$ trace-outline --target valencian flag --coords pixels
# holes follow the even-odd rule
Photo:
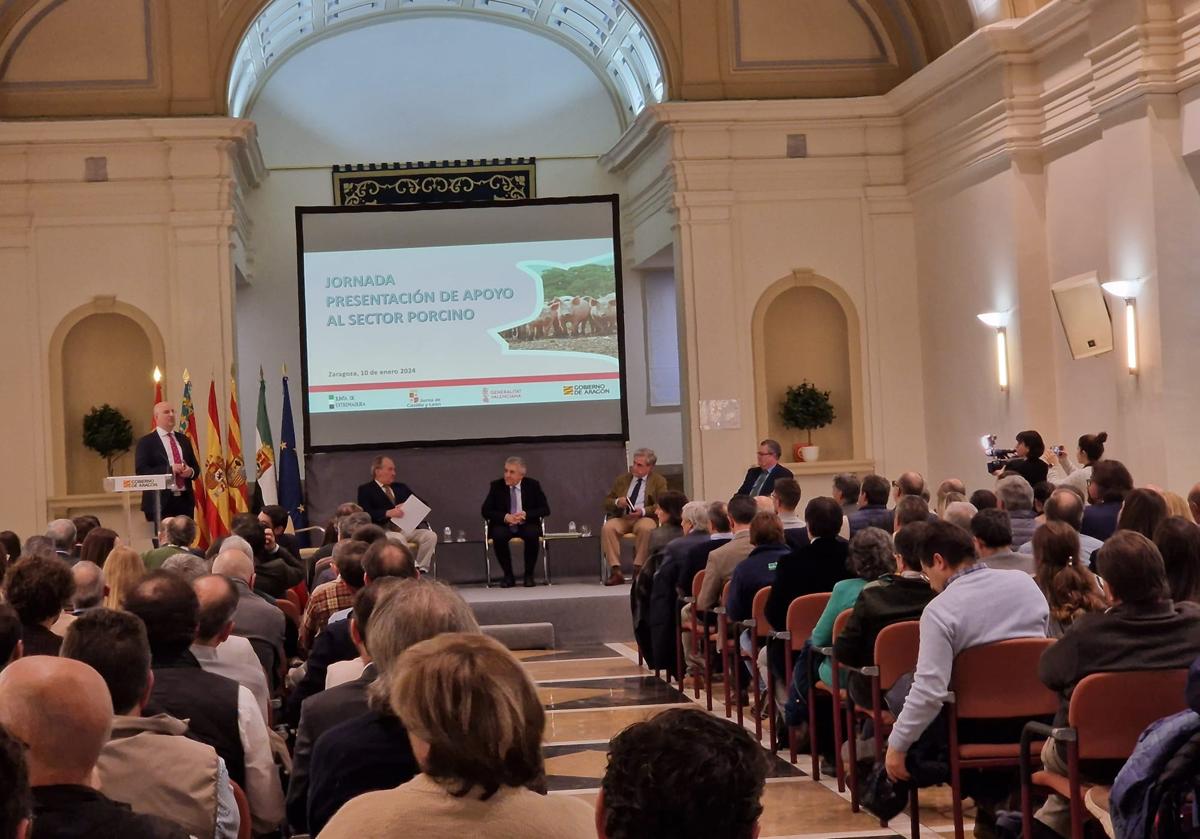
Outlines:
[[[228,535],[230,515],[229,510],[229,501],[219,420],[219,411],[214,382],[210,382],[208,405],[207,454],[203,465],[205,490],[207,498],[206,518],[209,535],[212,540]]]
[[[247,481],[241,444],[240,416],[237,400],[237,385],[231,369],[229,411],[227,437],[228,458],[226,464],[226,475],[229,493],[230,516],[249,511],[249,499]]]
[[[265,505],[278,505],[278,493],[276,479],[274,446],[268,416],[266,398],[266,383],[260,366],[260,381],[257,406],[256,433],[255,437],[256,449],[255,456],[257,471],[254,500],[254,509],[259,512]]]
[[[295,529],[299,530],[307,526],[307,518],[303,500],[295,434],[286,369],[282,379],[283,389],[283,407],[278,467],[278,487],[279,503],[287,510]]]
[[[197,424],[192,400],[190,376],[186,368],[183,373],[183,396],[178,430],[186,436],[191,444],[193,452],[198,454],[201,450],[199,445]],[[203,470],[193,477],[193,490],[196,509],[195,520],[197,527],[197,546],[205,550],[211,543],[208,533],[206,516],[207,498],[204,487]]]

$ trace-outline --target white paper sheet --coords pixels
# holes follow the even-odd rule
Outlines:
[[[431,508],[413,494],[400,505],[405,513],[403,517],[393,517],[389,520],[407,537],[411,534],[431,512]]]

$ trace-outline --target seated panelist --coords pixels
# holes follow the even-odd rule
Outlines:
[[[480,510],[487,523],[488,538],[493,540],[497,560],[503,571],[502,587],[511,587],[515,584],[509,542],[515,538],[522,538],[524,545],[524,587],[534,587],[533,575],[540,546],[541,522],[550,512],[547,500],[537,480],[526,477],[526,463],[521,457],[510,457],[505,460],[503,477],[491,482],[488,494]]]
[[[372,522],[391,531],[401,530],[390,519],[403,518],[405,514],[401,505],[414,493],[405,483],[396,481],[396,468],[392,459],[381,455],[373,459],[371,468],[372,480],[358,487],[357,503],[371,518]],[[422,573],[429,573],[432,558],[437,542],[437,536],[429,527],[427,522],[421,522],[422,527],[412,530],[407,539],[417,545],[415,564]]]
[[[772,439],[764,439],[759,444],[756,451],[757,465],[748,469],[743,482],[735,494],[753,496],[771,496],[776,480],[795,477],[792,472],[780,464],[782,450],[780,444]]]
[[[652,449],[640,448],[633,453],[631,469],[616,479],[605,501],[605,511],[608,517],[602,527],[601,536],[604,553],[611,572],[605,585],[615,585],[625,582],[620,566],[621,537],[632,532],[635,537],[634,572],[638,571],[646,561],[649,551],[650,536],[657,526],[655,511],[657,499],[667,490],[666,480],[654,471],[656,456]]]

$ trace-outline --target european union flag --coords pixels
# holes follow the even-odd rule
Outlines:
[[[281,428],[281,437],[277,467],[279,504],[287,510],[296,531],[308,526],[296,447],[296,438],[288,385],[288,378],[285,374],[282,379],[283,389],[283,410]],[[301,544],[307,544],[307,534],[301,534]]]

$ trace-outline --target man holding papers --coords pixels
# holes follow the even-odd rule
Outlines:
[[[395,464],[390,458],[380,455],[372,460],[372,480],[360,486],[357,493],[357,503],[371,517],[372,521],[388,530],[402,532],[407,540],[417,545],[416,566],[424,573],[428,573],[438,538],[424,520],[430,509],[417,498],[406,484],[395,481],[396,471]]]

